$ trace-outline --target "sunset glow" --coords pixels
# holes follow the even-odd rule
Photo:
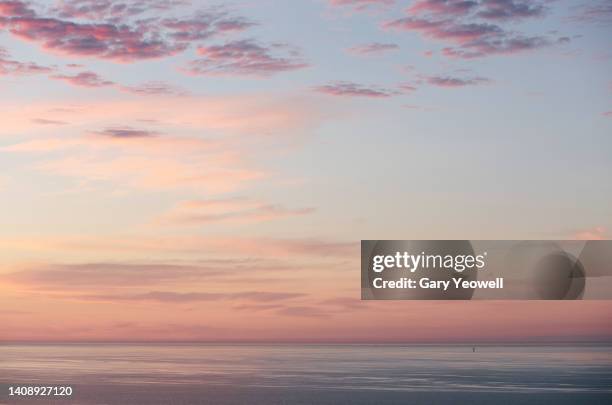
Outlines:
[[[472,302],[360,301],[360,239],[609,239],[612,231],[612,137],[612,55],[610,47],[612,12],[607,1],[505,1],[471,2],[368,0],[246,1],[222,4],[207,1],[159,0],[124,2],[109,0],[0,1],[0,341],[411,342],[611,342],[610,301],[544,302]]]

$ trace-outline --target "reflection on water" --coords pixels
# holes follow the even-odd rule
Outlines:
[[[605,346],[479,346],[474,354],[471,346],[331,345],[231,345],[209,344],[73,344],[69,345],[0,345],[0,385],[15,384],[60,384],[80,386],[95,385],[153,387],[194,387],[217,386],[248,387],[260,389],[341,390],[345,391],[452,392],[591,393],[608,394],[612,392],[612,347]]]
[[[462,346],[334,345],[242,345],[190,344],[160,345],[79,344],[75,345],[0,345],[0,383],[28,382],[32,383],[94,381],[98,383],[129,384],[167,383],[174,384],[244,384],[256,386],[290,386],[354,389],[436,390],[587,390],[612,390],[612,348],[604,346],[553,347],[533,346],[480,346],[474,354],[471,347]]]

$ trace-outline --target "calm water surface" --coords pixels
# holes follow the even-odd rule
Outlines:
[[[474,354],[471,346],[328,345],[228,345],[206,344],[74,344],[70,345],[0,345],[0,403],[76,403],[93,404],[206,403],[217,404],[397,403],[552,403],[612,403],[612,346],[479,346]],[[12,398],[7,395],[8,385],[72,385],[75,392],[72,398]]]

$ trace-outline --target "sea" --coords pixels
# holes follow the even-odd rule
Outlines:
[[[0,344],[0,404],[209,404],[290,405],[313,404],[598,404],[612,404],[612,346],[585,344],[563,345],[427,345],[367,344],[214,344],[210,343],[152,344],[67,344]],[[29,395],[21,387],[70,387],[71,395]],[[27,395],[10,395],[11,388],[16,390]]]

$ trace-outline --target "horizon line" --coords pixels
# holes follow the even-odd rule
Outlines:
[[[313,341],[285,340],[169,340],[5,340],[0,340],[0,345],[30,344],[34,345],[57,344],[150,344],[154,345],[159,344],[202,344],[261,345],[397,345],[407,345],[466,346],[523,345],[612,345],[612,340],[557,340],[491,341],[333,341],[329,340]]]

